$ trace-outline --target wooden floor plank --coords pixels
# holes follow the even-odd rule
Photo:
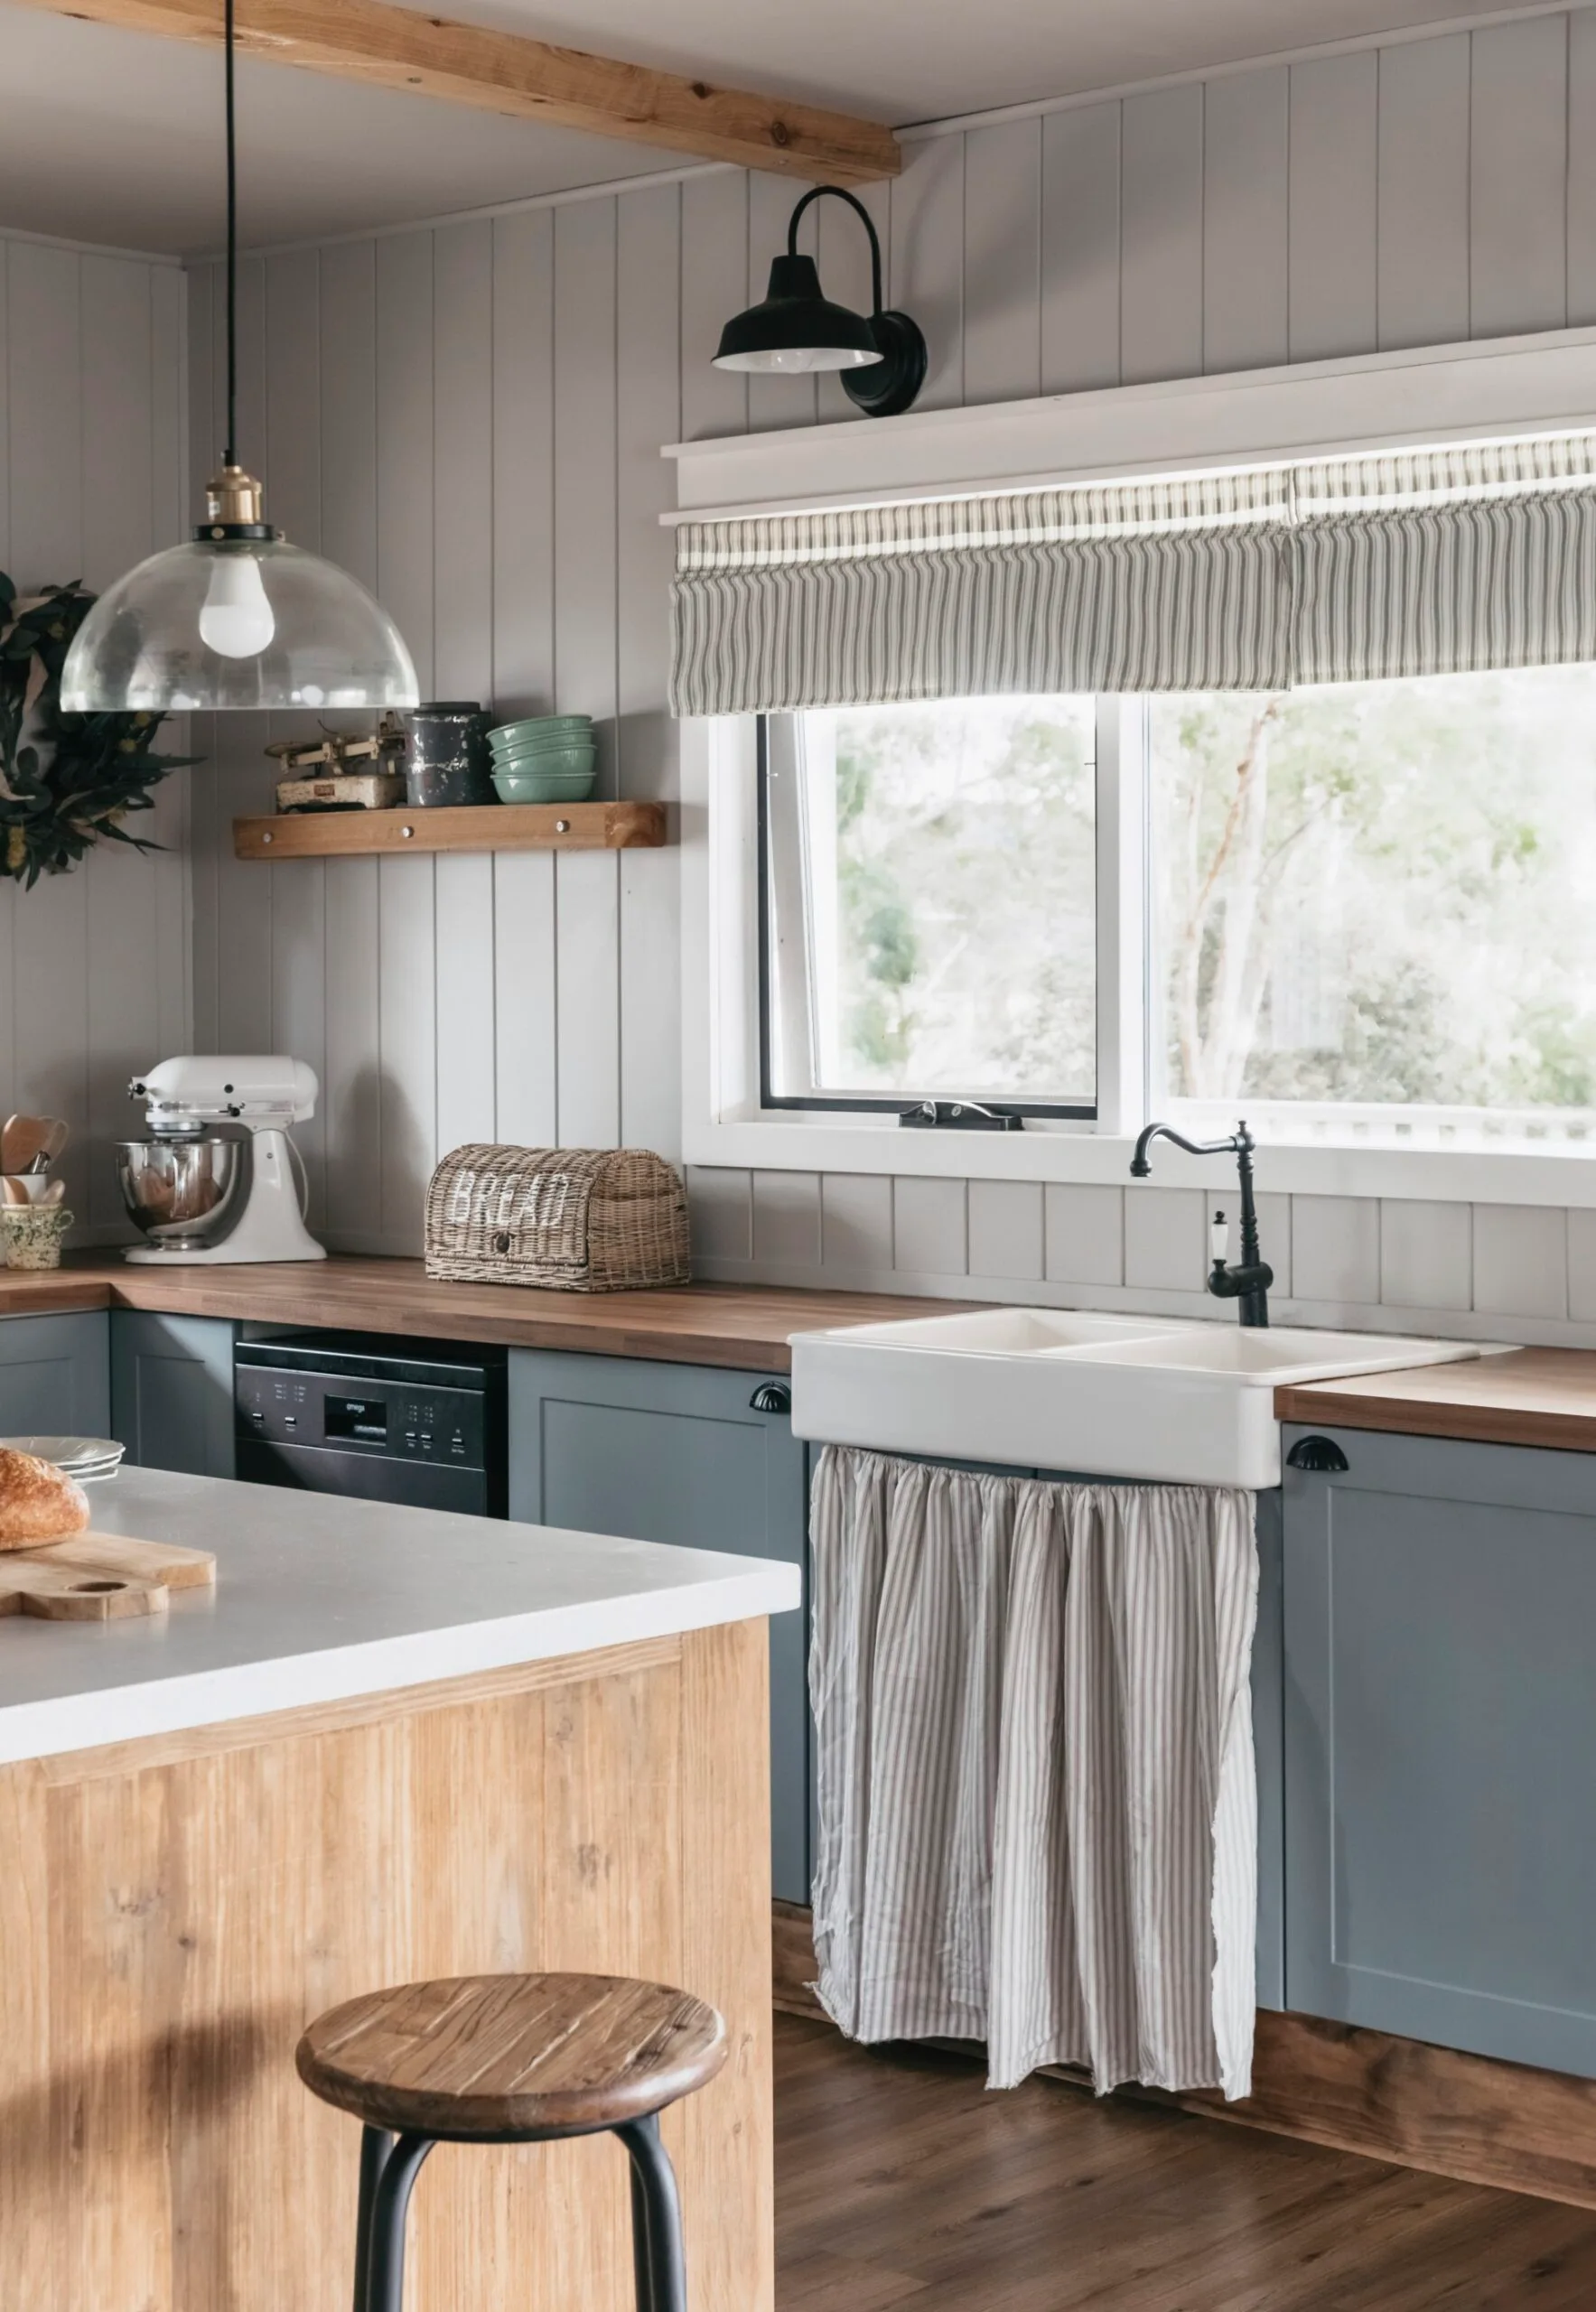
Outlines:
[[[1201,2117],[1157,2105],[1087,2099],[1076,2089],[1037,2078],[1010,2093],[988,2094],[980,2065],[961,2056],[924,2047],[857,2048],[823,2024],[783,2013],[776,2022],[778,2312],[1586,2312],[1596,2301],[1596,2214],[1249,2130],[1215,2128]]]

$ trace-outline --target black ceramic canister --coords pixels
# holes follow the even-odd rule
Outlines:
[[[417,807],[493,804],[498,800],[491,778],[490,751],[486,740],[491,719],[479,703],[456,701],[423,703],[406,714],[406,786],[407,806]]]

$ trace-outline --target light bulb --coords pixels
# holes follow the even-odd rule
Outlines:
[[[265,650],[273,639],[276,624],[256,558],[248,553],[234,551],[218,554],[199,620],[201,637],[210,649],[231,659],[251,657]]]

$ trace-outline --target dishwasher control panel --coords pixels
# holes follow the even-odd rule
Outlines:
[[[245,1479],[504,1515],[507,1487],[506,1408],[507,1360],[502,1348],[330,1331],[303,1331],[237,1344],[234,1366],[235,1437],[238,1473]]]

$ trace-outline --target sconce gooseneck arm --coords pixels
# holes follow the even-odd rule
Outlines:
[[[872,318],[882,312],[882,260],[879,238],[873,219],[863,203],[850,191],[839,186],[821,185],[814,187],[800,198],[790,216],[787,253],[791,257],[798,255],[798,228],[805,212],[813,202],[826,195],[842,200],[852,208],[863,222],[869,239],[872,265]]]

